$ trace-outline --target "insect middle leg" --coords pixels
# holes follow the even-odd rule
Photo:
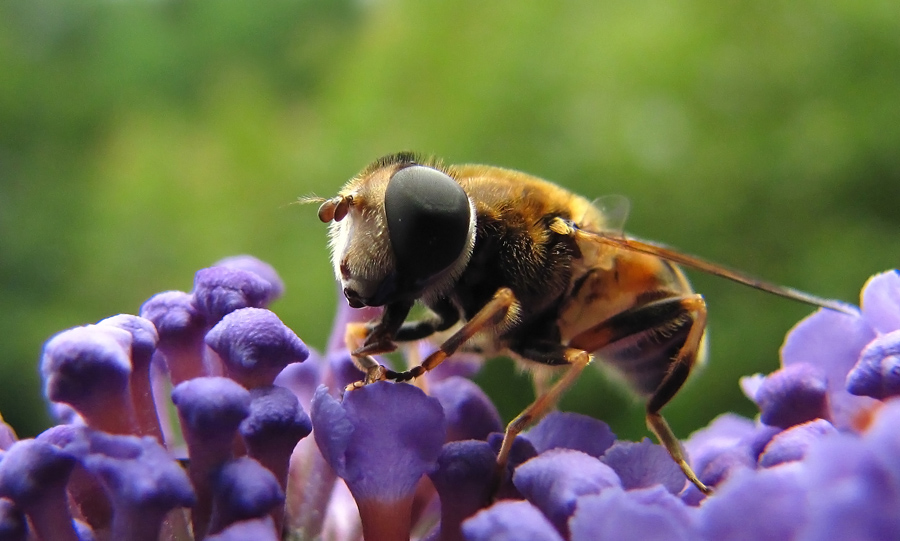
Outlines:
[[[497,459],[498,471],[502,477],[505,473],[505,469],[514,440],[522,431],[544,416],[547,412],[555,407],[564,393],[573,385],[587,365],[591,362],[592,358],[588,352],[581,349],[566,347],[558,343],[542,342],[512,349],[524,357],[549,365],[563,365],[567,366],[566,370],[558,380],[539,394],[536,399],[507,425]]]
[[[698,358],[705,331],[707,315],[706,304],[701,295],[693,294],[662,299],[634,307],[618,314],[583,332],[571,340],[570,345],[590,351],[598,352],[605,360],[618,367],[638,391],[649,394],[646,410],[647,425],[683,472],[686,478],[707,495],[712,491],[699,480],[687,461],[679,441],[660,412],[682,387]]]

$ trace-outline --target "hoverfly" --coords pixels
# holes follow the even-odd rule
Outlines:
[[[462,348],[493,355],[506,355],[532,368],[555,367],[563,372],[551,385],[544,376],[536,377],[537,399],[508,424],[498,456],[498,467],[504,468],[515,436],[551,409],[594,357],[620,371],[633,390],[646,398],[646,423],[690,481],[706,494],[710,492],[688,465],[678,440],[660,412],[682,386],[703,353],[707,311],[703,297],[693,291],[679,265],[691,267],[797,301],[841,311],[852,310],[844,304],[772,284],[654,243],[627,237],[619,230],[627,212],[627,200],[608,199],[605,210],[550,182],[517,171],[484,165],[443,165],[438,161],[402,152],[374,161],[346,184],[336,197],[322,201],[317,217],[329,225],[333,268],[351,307],[384,306],[381,318],[348,331],[348,341],[357,343],[351,354],[367,376],[353,388],[378,380],[407,381],[425,373]],[[415,341],[449,329],[455,331],[421,364],[399,373],[379,365],[370,355],[394,351],[397,342]],[[429,309],[427,317],[406,321],[416,301]]]

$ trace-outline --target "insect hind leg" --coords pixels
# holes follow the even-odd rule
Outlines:
[[[634,307],[618,314],[581,333],[570,341],[571,346],[599,353],[604,360],[621,369],[637,390],[650,395],[646,407],[646,421],[648,426],[682,471],[687,479],[705,494],[712,492],[699,479],[688,464],[680,443],[660,411],[678,392],[688,377],[700,353],[706,326],[707,313],[705,301],[699,294],[667,297]]]
[[[680,443],[660,411],[674,396],[685,382],[698,356],[705,331],[707,313],[705,301],[700,295],[692,295],[679,300],[680,305],[694,316],[685,342],[673,360],[671,368],[659,386],[650,398],[646,407],[646,421],[648,426],[667,450],[689,481],[705,494],[711,494],[711,489],[701,482],[687,462]]]

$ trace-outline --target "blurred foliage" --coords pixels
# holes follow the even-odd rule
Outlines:
[[[520,169],[554,180],[589,197],[618,192],[632,199],[629,231],[819,294],[854,301],[868,275],[897,266],[900,252],[900,4],[886,0],[734,2],[688,1],[480,2],[305,0],[175,2],[171,1],[12,0],[0,6],[0,412],[24,435],[33,435],[47,424],[37,368],[42,342],[59,330],[137,308],[153,292],[191,288],[193,272],[227,255],[249,252],[275,265],[287,283],[287,295],[273,309],[310,344],[323,347],[335,304],[323,228],[310,206],[290,205],[301,194],[329,195],[373,158],[404,148],[437,154],[449,162],[483,162]],[[789,328],[810,309],[694,272],[694,283],[710,303],[710,363],[665,411],[681,437],[728,409],[751,415],[754,409],[737,388],[739,376],[777,368],[779,346]],[[597,374],[589,374],[564,401],[562,407],[597,414],[627,438],[643,437],[642,407]],[[488,363],[481,379],[508,419],[529,401],[530,385],[506,360]]]

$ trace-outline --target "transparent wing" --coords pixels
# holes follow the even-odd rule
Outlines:
[[[630,202],[626,197],[619,195],[608,195],[593,200],[591,206],[595,212],[587,211],[585,216],[577,217],[575,222],[565,222],[572,225],[572,230],[601,232],[612,238],[624,238],[624,226],[630,210]],[[609,250],[607,245],[591,241],[591,238],[575,237],[582,255],[579,262],[590,262],[590,266],[606,269],[611,269],[615,260],[615,250]],[[568,224],[558,231],[562,234],[568,234]]]
[[[620,195],[606,195],[593,200],[592,205],[600,212],[604,219],[603,232],[611,236],[615,236],[624,237],[624,229],[630,210],[630,202],[627,197]]]
[[[609,246],[654,256],[680,265],[698,270],[736,282],[762,291],[810,305],[829,309],[853,315],[859,315],[858,307],[840,301],[822,298],[802,291],[764,281],[743,272],[687,254],[665,246],[641,240],[625,237],[625,235],[617,232],[592,232],[579,229],[575,224],[567,223],[550,226],[555,230],[574,236],[581,247],[591,244],[598,246]]]

